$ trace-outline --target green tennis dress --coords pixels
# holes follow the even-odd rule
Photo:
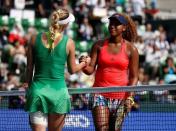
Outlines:
[[[66,45],[67,45],[68,37],[64,35],[61,40],[52,51],[48,51],[50,50],[44,46],[41,40],[41,34],[43,33],[39,33],[36,38],[36,41],[34,47],[34,61],[35,67],[34,76],[31,84],[26,94],[27,102],[26,100],[25,110],[29,112],[35,112],[40,111],[44,113],[55,113],[64,114],[69,112],[71,108],[70,96],[69,95],[65,80],[64,75],[65,64],[67,60]]]

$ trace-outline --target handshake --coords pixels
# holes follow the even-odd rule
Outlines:
[[[91,60],[92,59],[88,56],[84,56],[82,55],[79,59],[79,63],[85,62],[83,63],[85,63],[85,67],[83,68],[85,68],[90,64]]]

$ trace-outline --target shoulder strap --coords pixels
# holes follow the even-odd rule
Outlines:
[[[98,55],[102,47],[108,43],[108,39],[104,39],[106,40],[102,40],[98,41],[99,49],[97,50],[98,52],[97,53]]]

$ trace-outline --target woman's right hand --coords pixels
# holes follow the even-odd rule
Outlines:
[[[86,56],[86,64],[89,65],[91,61],[91,58],[88,56]]]

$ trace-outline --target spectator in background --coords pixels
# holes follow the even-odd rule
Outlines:
[[[92,39],[91,38],[93,35],[93,29],[90,23],[89,22],[88,18],[85,17],[83,20],[83,22],[80,26],[80,29],[79,30],[82,40],[88,41]]]
[[[140,36],[138,36],[136,42],[134,42],[135,45],[138,50],[139,54],[139,62],[141,66],[144,64],[145,60],[145,44],[143,38]]]
[[[83,69],[83,72],[89,75],[96,71],[93,87],[102,87],[119,86],[136,85],[138,81],[138,67],[139,57],[138,52],[136,48],[133,44],[137,36],[137,33],[135,25],[131,18],[126,15],[116,13],[109,17],[109,29],[110,37],[101,41],[99,41],[94,44],[90,55],[91,59],[91,63]],[[96,131],[110,131],[121,130],[123,121],[125,117],[130,110],[134,102],[133,97],[134,93],[118,92],[114,92],[112,93],[101,93],[93,95],[93,108],[92,112]],[[85,58],[83,55],[80,59],[80,63]],[[90,57],[86,57],[88,59]]]
[[[4,64],[0,63],[0,90],[6,90],[6,81],[7,83],[6,78],[8,72],[7,68],[7,64]]]
[[[167,33],[163,25],[159,25],[158,27],[154,32],[155,38],[158,39],[160,35],[165,35],[165,37]]]
[[[170,52],[173,57],[176,57],[176,37],[174,37],[173,41],[170,45]]]
[[[15,6],[12,4],[14,4],[13,0],[0,0],[0,8],[1,6],[0,10],[0,14],[3,15],[9,15],[10,9],[11,9]]]
[[[166,64],[163,70],[164,72],[164,82],[167,84],[175,84],[176,82],[176,65],[175,65],[173,57],[169,57],[171,56],[167,57],[165,64],[166,62]],[[171,90],[170,92],[169,90],[168,102],[173,103],[175,103],[176,101],[176,90]]]
[[[150,79],[155,79],[158,72],[158,68],[160,63],[160,59],[162,56],[161,52],[157,49],[155,45],[151,43],[150,43],[146,45],[145,48],[145,56],[146,54],[145,59],[145,68],[144,66],[145,70],[145,74],[146,72],[149,76],[150,74]]]
[[[176,67],[174,61],[175,60],[171,57],[167,57],[165,64],[166,62],[166,64],[163,70],[165,78],[165,83],[169,83],[173,81],[176,81]]]
[[[152,42],[155,38],[154,32],[153,32],[152,28],[152,24],[148,23],[147,23],[145,27],[145,32],[142,37],[143,37],[145,43],[147,44],[152,43]]]
[[[25,2],[27,1],[23,0],[14,0],[14,5],[16,9],[18,9],[23,10],[25,7]]]
[[[14,46],[15,47],[11,49],[11,54],[13,57],[13,66],[14,70],[16,73],[16,74],[20,75],[21,71],[22,72],[25,70],[22,71],[22,69],[24,69],[25,68],[27,64],[26,51],[23,45],[20,45],[19,42],[16,42]]]
[[[151,0],[150,5],[151,5],[151,9],[157,9],[158,7],[158,5],[157,0]]]
[[[105,7],[106,5],[106,4],[105,0],[87,0],[87,5],[89,5],[89,6],[94,8],[96,6],[101,7]]]
[[[132,6],[133,12],[131,12],[135,14],[132,14],[133,18],[133,19],[137,20],[141,25],[143,22],[144,16],[144,12],[145,4],[144,0],[131,0],[132,4]]]
[[[79,26],[82,22],[84,18],[89,16],[89,9],[85,2],[83,1],[84,2],[79,1],[78,3],[77,1],[77,7],[75,9],[75,15],[80,19],[77,19],[77,22]]]
[[[8,41],[9,31],[8,27],[4,26],[1,28],[0,29],[0,49],[3,49],[5,45],[6,45]]]
[[[17,78],[13,72],[9,72],[7,75],[7,81],[5,82],[6,90],[10,91],[11,90],[15,88],[20,85],[18,78]]]
[[[145,25],[142,24],[142,25],[138,23],[140,22],[136,21],[135,20],[136,29],[137,27],[137,32],[138,36],[142,36],[141,37],[145,34]],[[143,39],[143,38],[142,37],[142,39]]]
[[[16,23],[10,32],[9,37],[10,38],[8,38],[10,43],[15,43],[16,41],[20,43],[22,45],[24,45],[26,41],[25,40],[24,35],[25,37],[25,32],[21,24],[20,23]]]
[[[148,84],[149,80],[148,75],[145,74],[145,69],[142,67],[140,67],[139,69],[139,73],[138,77],[139,75],[138,85],[148,85],[149,83]],[[147,91],[142,91],[145,92]]]
[[[51,10],[52,10],[52,1],[51,0],[47,1],[49,0],[34,0],[35,12],[36,17],[40,17],[39,18],[43,17],[48,18]]]
[[[162,33],[160,34],[158,39],[156,39],[155,43],[155,47],[157,51],[161,52],[162,56],[160,57],[165,57],[165,59],[168,55],[170,47],[169,43],[166,39],[166,37],[165,33]]]
[[[154,37],[153,35],[153,40],[152,40],[148,38],[148,41],[145,42],[147,42],[145,48],[146,55],[145,68],[149,75],[150,75],[150,79],[155,79],[157,76],[159,71],[159,67],[160,65],[161,59],[165,59],[168,56],[170,47],[169,44],[169,43],[166,39],[165,33],[161,33],[159,36],[159,38],[155,39],[155,35]],[[154,33],[150,33],[152,34],[154,35]],[[149,42],[151,43],[148,43]]]

